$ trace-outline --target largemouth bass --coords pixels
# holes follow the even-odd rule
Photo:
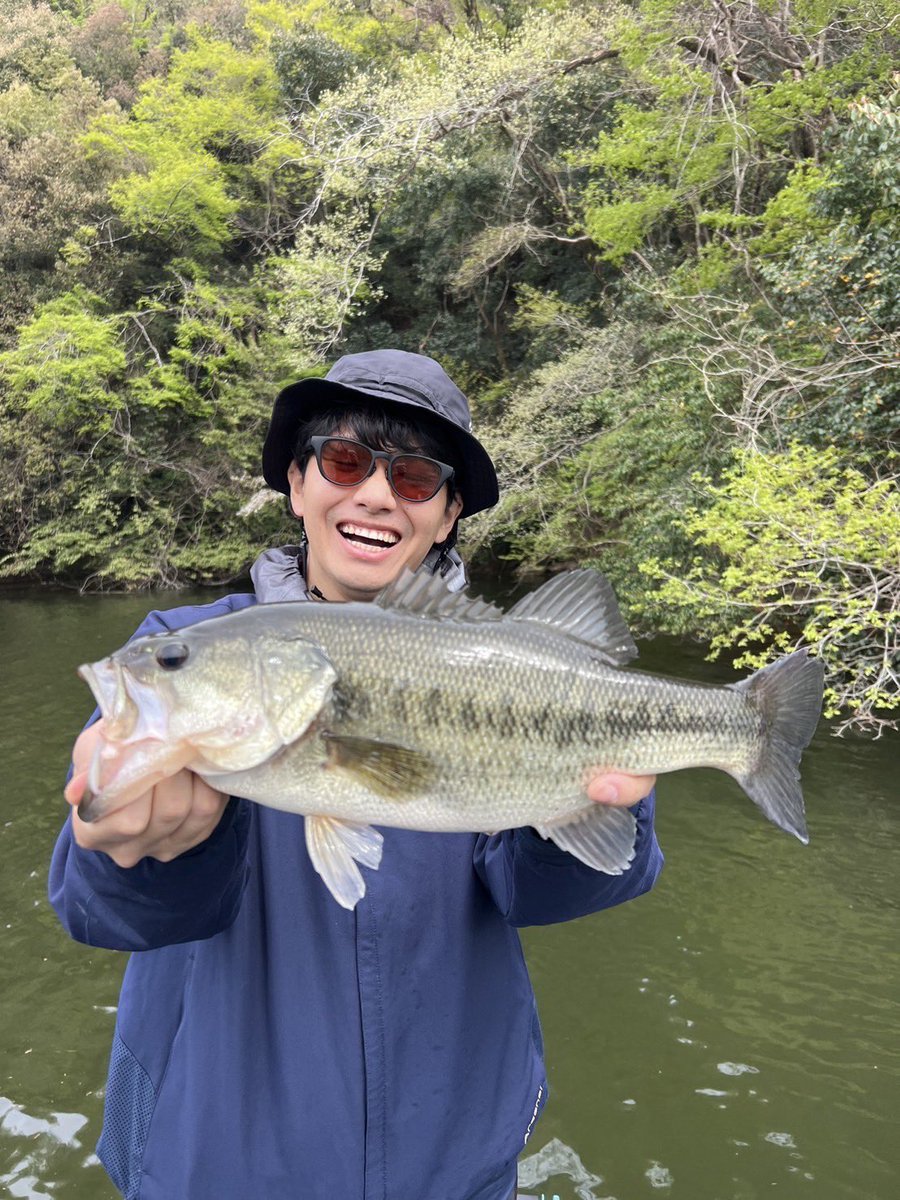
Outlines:
[[[375,870],[380,864],[382,837],[373,826],[396,826],[428,831],[488,832],[528,825],[597,870],[619,875],[633,860],[636,825],[631,810],[591,803],[584,788],[599,768],[649,775],[695,766],[714,766],[733,776],[771,822],[807,842],[798,764],[822,711],[823,666],[803,649],[732,685],[710,686],[623,669],[637,652],[608,581],[591,569],[559,575],[504,612],[486,602],[448,591],[438,577],[407,574],[370,603],[279,603],[258,605],[173,632],[140,637],[98,663],[80,667],[105,717],[105,737],[98,745],[79,812],[83,820],[99,819],[185,765],[223,792],[303,815],[310,859],[339,903],[352,909],[366,891],[358,863]]]

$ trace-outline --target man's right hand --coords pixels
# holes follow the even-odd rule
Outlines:
[[[207,839],[218,825],[229,798],[211,787],[191,771],[184,769],[165,779],[121,808],[91,823],[79,820],[77,809],[85,790],[88,770],[97,741],[102,737],[104,722],[100,719],[83,732],[76,741],[72,757],[74,772],[65,790],[65,798],[72,807],[72,826],[76,842],[85,849],[104,851],[120,867],[131,868],[145,856],[168,862]]]

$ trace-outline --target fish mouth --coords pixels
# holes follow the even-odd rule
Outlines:
[[[129,692],[125,673],[120,664],[113,659],[106,659],[94,664],[84,664],[78,668],[78,674],[88,685],[96,701],[105,722],[108,736],[117,740],[125,740],[132,734],[138,721],[138,708]]]
[[[337,526],[338,532],[345,540],[358,547],[371,551],[388,550],[397,544],[402,539],[396,531],[363,525],[347,521],[342,521]]]
[[[133,794],[138,794],[149,785],[144,767],[154,766],[165,752],[168,735],[168,718],[165,702],[150,688],[141,685],[114,656],[99,662],[80,666],[77,673],[90,687],[104,721],[103,736],[98,740],[88,767],[85,795],[78,811],[83,821],[96,819],[124,803]]]
[[[81,665],[77,673],[90,687],[105,722],[106,739],[125,745],[148,741],[166,741],[168,734],[168,716],[165,702],[153,689],[143,685],[132,676],[115,657],[97,663]]]

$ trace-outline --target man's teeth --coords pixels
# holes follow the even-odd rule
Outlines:
[[[345,537],[363,541],[368,544],[377,543],[387,546],[391,546],[400,540],[398,535],[392,531],[380,530],[348,524],[341,524],[339,528],[340,533]]]

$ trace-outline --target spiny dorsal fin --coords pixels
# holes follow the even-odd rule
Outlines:
[[[405,568],[398,578],[381,591],[372,603],[387,609],[400,609],[423,616],[471,621],[500,620],[504,615],[501,610],[483,600],[469,596],[464,592],[450,592],[442,578],[427,571],[412,572]]]
[[[506,614],[507,618],[537,622],[552,626],[594,647],[605,662],[615,666],[623,665],[637,656],[637,648],[618,606],[611,584],[603,575],[593,569],[583,569],[558,575],[516,603]]]

